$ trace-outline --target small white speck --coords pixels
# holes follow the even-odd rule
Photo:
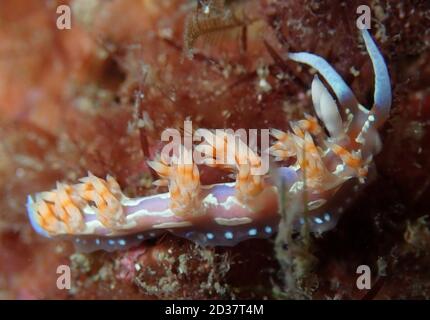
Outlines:
[[[249,236],[253,236],[257,235],[257,229],[253,228],[248,231]]]
[[[322,224],[324,221],[319,217],[315,217],[314,219],[315,223],[320,224]]]
[[[266,226],[265,229],[264,229],[267,234],[271,234],[272,232],[272,228],[270,226]]]
[[[371,122],[375,121],[375,119],[374,115],[370,115],[368,118],[369,121]]]
[[[272,87],[271,87],[270,83],[268,83],[266,79],[262,78],[259,81],[259,85],[260,89],[264,92],[268,92],[271,91]]]
[[[126,245],[126,241],[124,239],[120,239],[119,241],[118,239],[118,244],[122,246],[125,246]]]
[[[224,235],[225,237],[225,238],[229,240],[233,239],[233,233],[229,231],[227,231],[227,233],[226,231]]]
[[[345,167],[345,165],[343,164],[338,164],[336,167],[335,172],[332,173],[337,175],[344,171]]]
[[[110,245],[114,245],[115,243],[115,241],[111,239],[109,240],[108,241],[109,246]]]
[[[207,233],[206,235],[207,239],[211,240],[214,239],[214,234],[212,233]]]
[[[139,234],[138,236],[137,234],[137,239],[139,240],[143,240],[144,239],[144,235],[143,234]]]
[[[324,217],[324,220],[328,222],[329,221],[331,220],[331,216],[330,213],[325,213],[323,217]]]
[[[135,269],[136,271],[140,271],[141,269],[141,268],[140,264],[136,263],[135,265]]]
[[[25,173],[25,170],[21,168],[17,168],[15,173],[16,173],[17,178],[21,178],[24,177]]]
[[[95,239],[95,241],[96,245],[100,245],[100,239],[96,238],[98,239]]]
[[[151,237],[155,237],[155,233],[152,232],[148,235]]]

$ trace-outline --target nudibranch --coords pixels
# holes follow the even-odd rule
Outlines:
[[[217,166],[227,171],[235,178],[234,182],[205,185],[201,184],[197,165],[192,160],[192,151],[179,144],[177,161],[168,161],[162,157],[148,163],[161,177],[155,184],[167,187],[169,192],[137,198],[130,198],[125,195],[114,178],[109,176],[105,179],[89,174],[76,184],[57,183],[55,190],[28,196],[27,205],[28,216],[33,227],[39,234],[47,237],[72,239],[79,248],[88,251],[103,249],[109,251],[126,248],[166,232],[189,239],[202,245],[229,246],[250,238],[264,238],[272,236],[277,230],[280,219],[280,194],[285,192],[299,210],[306,213],[295,217],[293,227],[297,229],[306,222],[312,232],[323,232],[334,227],[340,215],[371,176],[374,171],[372,157],[382,149],[377,129],[388,119],[391,103],[391,88],[389,74],[383,58],[367,30],[360,30],[373,66],[375,75],[374,104],[369,111],[358,102],[352,91],[337,72],[320,56],[304,52],[287,54],[290,60],[309,65],[317,71],[311,86],[311,96],[316,116],[305,115],[305,119],[290,123],[290,130],[284,131],[273,128],[270,132],[275,141],[267,152],[277,160],[293,164],[289,166],[279,166],[266,175],[256,174],[254,169],[261,164],[261,155],[247,147],[245,143],[239,141],[239,148],[232,146],[229,134],[215,135],[212,130],[199,129],[205,139],[193,148],[207,156],[206,166]],[[228,152],[233,155],[233,160],[228,165],[218,164],[217,159]],[[323,78],[334,94],[333,96],[319,77]]]

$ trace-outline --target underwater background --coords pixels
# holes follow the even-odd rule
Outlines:
[[[430,294],[430,76],[430,1],[248,0],[198,2],[237,14],[238,21],[205,20],[197,26],[190,22],[200,8],[197,1],[175,0],[65,0],[2,0],[0,8],[0,299],[263,299],[427,299]],[[56,181],[72,183],[90,171],[100,177],[114,175],[127,197],[157,194],[147,160],[154,158],[161,148],[160,134],[166,127],[180,128],[185,120],[191,119],[196,126],[207,128],[281,128],[313,111],[308,93],[313,76],[308,69],[283,58],[290,51],[308,51],[322,56],[341,74],[364,106],[373,105],[373,69],[356,26],[357,6],[368,4],[372,13],[371,34],[385,58],[390,73],[393,97],[390,117],[381,129],[382,151],[375,158],[377,176],[342,215],[336,227],[320,236],[313,234],[295,240],[293,254],[286,254],[275,245],[275,239],[251,239],[230,247],[201,247],[187,240],[167,234],[128,250],[87,253],[78,252],[69,241],[53,241],[36,235],[28,221],[25,205],[27,195],[54,188]],[[57,7],[66,3],[71,9],[72,23],[70,31],[57,28]],[[372,289],[357,289],[357,268],[367,264],[372,271]],[[57,288],[58,265],[70,265],[72,281],[69,291]],[[200,174],[206,184],[217,182],[223,173],[206,167]]]

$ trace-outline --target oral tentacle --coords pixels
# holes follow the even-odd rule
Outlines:
[[[367,51],[372,62],[375,78],[374,83],[375,87],[374,92],[374,104],[372,111],[376,118],[374,126],[378,127],[386,121],[389,116],[392,100],[391,84],[387,66],[383,57],[369,33],[366,29],[362,29],[361,33],[365,43]]]
[[[350,88],[342,78],[328,62],[323,58],[317,55],[305,52],[300,52],[296,53],[289,53],[288,58],[294,61],[301,63],[306,64],[317,70],[317,71],[327,82],[333,90],[339,102],[343,107],[351,110],[351,112],[355,112],[358,106],[358,102],[354,94]]]

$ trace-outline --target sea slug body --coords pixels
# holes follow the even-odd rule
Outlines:
[[[299,210],[306,211],[310,228],[314,232],[323,232],[334,227],[339,217],[374,174],[373,157],[382,147],[377,129],[388,119],[391,106],[391,88],[389,74],[383,58],[367,30],[360,30],[373,65],[375,75],[374,106],[368,110],[358,102],[352,91],[340,76],[322,57],[304,52],[287,54],[289,59],[312,66],[320,75],[314,77],[311,87],[312,100],[316,116],[305,115],[305,119],[291,123],[289,132],[273,128],[270,132],[275,141],[268,150],[276,161],[293,160],[294,164],[290,166],[281,166],[264,175],[253,174],[253,170],[260,165],[261,157],[244,144],[237,148],[229,143],[229,133],[217,137],[212,130],[201,129],[206,138],[195,149],[215,160],[218,155],[230,150],[235,159],[230,165],[218,165],[216,161],[208,161],[206,165],[219,167],[235,176],[235,182],[201,186],[198,167],[191,159],[191,151],[181,145],[177,146],[179,159],[187,158],[191,161],[169,162],[162,158],[148,163],[161,176],[156,185],[168,187],[168,192],[139,198],[127,198],[116,181],[111,175],[104,179],[89,174],[74,185],[58,183],[55,189],[28,197],[27,204],[28,217],[35,231],[46,237],[71,239],[81,250],[90,251],[102,249],[109,251],[127,248],[166,232],[188,239],[202,245],[221,246],[231,246],[249,238],[267,238],[276,233],[280,218],[280,193],[287,192],[289,196],[300,200],[293,203]],[[296,229],[305,222],[302,215],[293,222]],[[331,94],[319,77],[325,78],[335,97]],[[301,201],[306,192],[307,204]]]

